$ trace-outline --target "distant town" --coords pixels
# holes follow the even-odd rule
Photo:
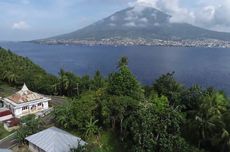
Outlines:
[[[165,40],[155,39],[151,40],[141,39],[132,39],[128,38],[124,39],[108,38],[107,39],[95,40],[76,40],[72,39],[66,40],[59,40],[53,39],[36,41],[34,42],[45,44],[55,45],[56,44],[64,44],[69,45],[67,44],[82,45],[86,45],[91,46],[100,45],[119,46],[133,46],[137,45],[152,46],[161,46],[180,47],[196,47],[215,48],[230,48],[230,41],[226,41],[213,39],[197,40]]]

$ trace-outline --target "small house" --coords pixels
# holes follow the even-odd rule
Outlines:
[[[1,99],[3,101],[4,107],[9,109],[13,114],[14,116],[19,118],[26,115],[31,114],[35,114],[42,111],[49,109],[49,102],[51,99],[40,94],[30,91],[25,84],[24,84],[21,90],[10,96],[5,98]]]
[[[18,118],[14,118],[16,117],[3,121],[4,127],[7,131],[12,132],[10,131],[15,130],[19,128],[20,123],[20,119]]]
[[[55,127],[51,127],[35,134],[27,137],[26,139],[29,143],[29,150],[32,152],[68,152],[73,148],[78,148],[79,145],[83,146],[84,145],[87,143],[80,139],[82,138],[80,138],[75,136],[65,131]]]

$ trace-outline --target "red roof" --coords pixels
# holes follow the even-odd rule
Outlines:
[[[1,111],[0,113],[0,117],[7,116],[7,115],[11,115],[13,113],[9,110],[4,110],[6,111]]]
[[[8,127],[11,127],[16,126],[20,124],[20,119],[18,118],[13,118],[9,119],[3,122],[6,123]]]
[[[29,102],[35,100],[37,100],[45,98],[45,97],[37,93],[30,91],[25,84],[24,84],[21,90],[12,95],[6,98],[12,101],[17,104],[23,103],[25,102]]]

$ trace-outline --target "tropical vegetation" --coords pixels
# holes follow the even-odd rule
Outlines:
[[[98,70],[94,76],[78,76],[73,73],[61,69],[58,76],[48,74],[38,66],[33,64],[29,59],[18,56],[7,50],[0,49],[0,80],[5,82],[11,85],[18,86],[25,82],[34,90],[45,94],[66,96],[68,99],[63,105],[55,106],[52,114],[56,125],[71,132],[74,132],[78,134],[89,143],[86,147],[74,150],[72,151],[98,151],[102,152],[117,151],[117,149],[108,144],[101,145],[100,142],[104,134],[113,135],[113,141],[120,147],[119,151],[142,152],[224,152],[230,151],[230,104],[229,99],[224,92],[211,88],[203,88],[198,85],[188,87],[176,81],[174,77],[174,72],[165,74],[160,77],[149,86],[144,86],[137,80],[128,67],[128,60],[125,56],[118,61],[117,69],[107,77],[102,76]],[[18,133],[19,140],[25,138],[19,134],[25,130],[29,130],[29,134],[39,130],[41,125],[38,121],[26,121],[28,125],[23,127]],[[34,123],[36,127],[34,128],[29,125]]]

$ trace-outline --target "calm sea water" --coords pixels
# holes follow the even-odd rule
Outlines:
[[[178,81],[183,83],[188,86],[195,84],[201,84],[203,87],[212,86],[225,91],[230,96],[230,49],[204,48],[179,48],[163,47],[141,46],[121,46],[117,47],[109,46],[80,46],[68,45],[70,46],[62,45],[44,45],[29,43],[1,42],[0,46],[11,50],[19,55],[28,57],[43,68],[48,72],[53,74],[57,74],[61,68],[71,71],[81,76],[87,74],[92,75],[98,69],[105,75],[115,70],[119,59],[122,56],[127,56],[129,59],[129,67],[140,81],[145,84],[150,84],[161,75],[170,72],[174,71],[176,72],[175,76]]]

